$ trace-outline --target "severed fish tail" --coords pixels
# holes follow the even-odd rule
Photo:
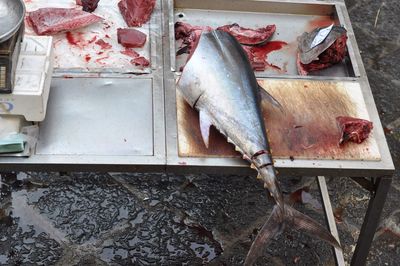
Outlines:
[[[281,217],[282,213],[280,207],[275,206],[270,216],[261,229],[253,243],[247,255],[244,265],[248,266],[253,265],[258,257],[261,256],[269,241],[282,232],[286,226],[298,230],[300,230],[311,236],[316,237],[330,244],[335,247],[340,248],[340,245],[331,233],[314,220],[291,207],[287,205],[284,205],[284,210],[283,217]]]

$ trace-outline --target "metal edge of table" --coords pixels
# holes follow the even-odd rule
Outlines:
[[[165,131],[165,117],[163,81],[162,28],[162,9],[161,0],[158,0],[156,7],[150,22],[152,26],[150,28],[150,55],[152,62],[157,62],[152,67],[151,73],[147,74],[135,75],[131,73],[89,73],[85,72],[79,73],[73,72],[74,77],[88,77],[97,78],[101,77],[120,78],[148,78],[153,80],[153,93],[152,97],[153,105],[153,156],[138,155],[124,156],[76,155],[43,155],[33,154],[30,158],[12,157],[0,157],[0,172],[3,171],[165,171],[166,158]],[[70,73],[55,72],[53,77],[62,77]]]
[[[360,77],[350,78],[329,78],[329,80],[351,80],[359,82],[362,88],[363,95],[371,120],[374,124],[374,132],[381,155],[381,161],[333,160],[302,160],[276,159],[275,166],[282,175],[328,175],[351,176],[363,176],[378,177],[384,175],[391,175],[394,171],[394,166],[375,104],[355,38],[346,7],[343,1],[330,1],[324,3],[335,5],[340,19],[348,31],[349,38],[348,43],[351,48],[349,51],[355,73]],[[174,60],[172,58],[170,51],[173,47],[170,30],[173,30],[173,15],[171,18],[171,12],[173,1],[163,0],[163,5],[168,8],[163,8],[164,29],[165,41],[163,48],[164,50],[164,77],[166,120],[167,171],[178,172],[202,172],[234,174],[241,173],[255,173],[255,171],[249,170],[247,163],[239,158],[212,158],[180,157],[178,154],[178,147],[177,124],[175,79],[172,69]],[[320,2],[307,0],[300,2],[304,3],[325,4]],[[290,76],[284,77],[276,76],[280,78],[294,78]],[[320,80],[322,77],[310,78]],[[281,2],[291,2],[285,0]]]

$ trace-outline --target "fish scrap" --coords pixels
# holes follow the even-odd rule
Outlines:
[[[331,25],[331,26],[324,28],[317,28],[309,33],[303,33],[298,39],[298,50],[297,67],[299,75],[307,75],[312,72],[324,69],[343,61],[347,52],[346,40],[347,42],[347,32],[345,28],[340,26]]]

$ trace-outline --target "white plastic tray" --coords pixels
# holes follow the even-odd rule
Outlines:
[[[53,66],[57,69],[68,69],[68,71],[101,72],[126,72],[149,73],[149,68],[143,69],[133,65],[129,62],[133,59],[120,53],[126,48],[117,43],[117,29],[128,27],[119,11],[118,4],[119,0],[107,0],[105,1],[100,1],[98,7],[93,13],[105,19],[104,20],[86,27],[72,31],[71,34],[77,39],[81,41],[78,45],[72,45],[68,40],[65,32],[54,35],[55,61]],[[74,8],[81,9],[82,7],[76,5],[75,0],[24,0],[28,14],[40,8],[52,7],[57,8]],[[144,48],[134,48],[139,54],[150,60],[150,21],[137,29],[146,34],[148,38]],[[95,43],[98,39],[102,39],[113,47],[107,50],[102,50],[100,46]],[[26,34],[31,35],[36,35],[29,23],[26,23]]]

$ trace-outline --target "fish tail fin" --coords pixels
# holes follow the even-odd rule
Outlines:
[[[302,213],[287,205],[285,205],[285,222],[292,228],[297,230],[302,231],[312,237],[316,237],[320,239],[337,248],[342,249],[339,243],[331,233],[316,221],[310,217]]]
[[[314,220],[304,214],[285,204],[284,207],[283,218],[280,207],[275,206],[270,216],[265,223],[254,241],[247,255],[244,265],[249,266],[254,264],[256,260],[263,252],[269,241],[282,232],[285,226],[299,230],[300,230],[311,236],[316,237],[328,243],[337,248],[341,248],[337,240],[333,237],[331,233]]]
[[[259,174],[258,177],[260,179],[264,182],[264,187],[267,188],[271,195],[274,199],[276,203],[281,210],[283,210],[284,201],[283,197],[278,180],[276,176],[276,172],[275,169],[272,164],[269,164],[265,166],[258,169]]]
[[[261,229],[253,242],[244,262],[244,266],[250,266],[254,264],[258,257],[260,257],[264,251],[264,248],[268,245],[269,241],[278,235],[283,231],[284,227],[284,223],[282,223],[281,215],[282,213],[279,207],[276,204],[271,214]]]

